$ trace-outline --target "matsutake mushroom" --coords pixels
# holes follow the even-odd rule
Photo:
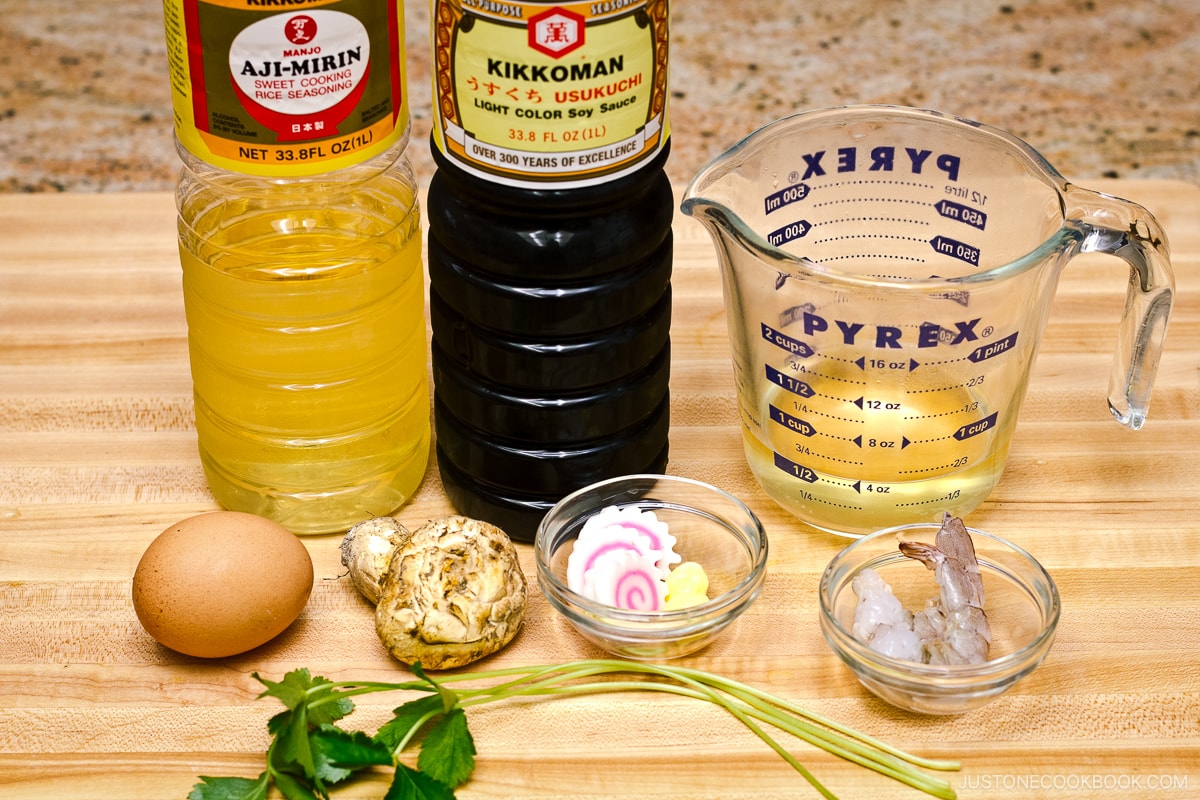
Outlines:
[[[423,668],[436,670],[460,667],[498,651],[512,640],[521,626],[527,602],[527,586],[514,545],[502,530],[486,522],[459,516],[437,518],[409,534],[398,524],[370,520],[352,528],[343,541],[342,558],[356,587],[370,601],[372,588],[377,587],[376,628],[378,635],[393,657],[409,665],[419,661]],[[381,553],[390,552],[385,571],[380,572]]]

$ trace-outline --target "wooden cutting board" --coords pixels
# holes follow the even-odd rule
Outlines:
[[[1179,291],[1147,426],[1134,434],[1111,422],[1103,401],[1126,277],[1121,261],[1085,255],[1063,273],[1004,479],[970,523],[1014,540],[1038,556],[1058,581],[1064,609],[1056,643],[1044,665],[1012,691],[978,712],[955,718],[920,718],[899,712],[872,698],[828,649],[817,627],[816,589],[821,570],[845,541],[806,529],[778,509],[756,486],[743,460],[714,251],[697,222],[679,218],[674,286],[671,472],[714,483],[740,496],[762,517],[772,542],[769,576],[760,600],[721,640],[683,663],[748,682],[924,755],[961,759],[963,770],[948,777],[963,798],[1193,797],[1200,785],[1200,188],[1178,182],[1106,182],[1096,187],[1142,202],[1157,215],[1171,238]],[[342,574],[335,537],[307,537],[318,581],[303,617],[279,639],[243,656],[210,662],[179,656],[160,647],[140,628],[130,604],[130,577],[145,546],[166,526],[214,506],[197,461],[171,198],[166,194],[0,196],[0,795],[8,800],[184,798],[199,774],[254,776],[260,771],[275,700],[258,701],[254,670],[274,679],[301,665],[335,680],[403,679],[374,636],[371,613]],[[471,718],[480,757],[475,779],[458,792],[459,798],[812,798],[815,792],[773,753],[718,710],[696,702],[634,693],[484,708]],[[535,589],[526,628],[488,667],[564,661],[597,654],[554,614]],[[789,740],[791,750],[841,797],[914,798],[915,791]],[[397,514],[410,526],[451,510],[432,469],[416,498]],[[363,702],[350,722],[372,731],[396,702]],[[335,797],[381,798],[387,787],[382,774]],[[520,546],[524,568],[532,576],[531,547]]]

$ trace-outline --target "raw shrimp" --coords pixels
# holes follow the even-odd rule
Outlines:
[[[913,614],[905,609],[894,595],[890,587],[874,570],[866,568],[853,578],[851,586],[859,600],[856,608],[852,632],[855,637],[867,643],[872,650],[890,657],[920,661],[922,656],[922,643],[913,629]]]
[[[961,519],[946,515],[933,545],[919,542],[900,542],[899,547],[904,556],[918,560],[935,573],[935,580],[939,588],[939,600],[914,616],[913,629],[923,643],[927,664],[972,664],[986,661],[991,638],[990,626],[984,611],[984,591],[979,566],[971,538]]]
[[[888,585],[873,570],[865,569],[853,579],[852,586],[857,598],[853,634],[877,652],[893,657],[933,664],[972,664],[986,661],[991,638],[990,627],[983,609],[984,593],[979,567],[970,536],[961,520],[945,515],[934,544],[900,541],[899,548],[904,555],[920,561],[933,571],[940,597],[915,614],[903,608]]]

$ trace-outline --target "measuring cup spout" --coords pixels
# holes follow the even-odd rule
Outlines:
[[[709,173],[713,169],[720,166],[718,162],[696,177],[687,188],[680,207],[682,212],[692,217],[704,226],[711,238],[723,280],[726,303],[738,320],[753,312],[744,308],[743,286],[747,287],[751,294],[757,294],[756,283],[764,279],[763,270],[768,269],[777,274],[785,272],[804,271],[804,262],[781,251],[764,249],[764,243],[741,216],[729,206],[738,204],[736,198],[727,202],[695,194],[707,175],[711,182],[720,178]]]
[[[736,239],[736,233],[739,223],[735,214],[722,204],[699,196],[686,195],[681,205],[682,212],[691,216],[706,227],[720,256],[720,263],[723,270],[727,267],[728,257],[728,244]]]
[[[728,226],[729,211],[721,205],[700,197],[686,195],[681,204],[681,211],[705,225],[711,234],[718,235],[720,231]]]
[[[740,216],[740,206],[750,202],[756,190],[752,182],[746,180],[739,174],[753,138],[751,134],[725,153],[716,158],[698,172],[687,185],[680,208],[683,213],[692,217],[705,226],[717,251],[719,264],[727,279],[733,278],[738,259],[733,254],[737,248],[754,253],[760,249],[756,244],[757,236]]]

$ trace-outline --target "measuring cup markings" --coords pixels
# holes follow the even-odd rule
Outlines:
[[[747,440],[748,458],[766,460],[788,482],[800,481],[812,490],[801,490],[801,501],[852,513],[869,521],[895,513],[896,508],[937,508],[989,489],[998,471],[995,461],[1008,453],[997,451],[992,440],[1008,422],[1003,405],[988,401],[979,393],[984,383],[983,374],[955,375],[962,365],[982,365],[1013,351],[1020,339],[1017,331],[1000,335],[982,317],[966,314],[940,322],[855,322],[834,311],[823,313],[812,301],[786,307],[777,314],[778,325],[758,321],[759,338],[778,356],[763,358],[763,378],[776,388],[764,397],[766,427],[759,426],[764,446],[758,449]],[[959,309],[970,308],[970,294],[966,289],[935,293],[931,298]],[[917,484],[927,493],[929,484],[941,481],[934,496],[915,497]],[[776,281],[776,291],[786,289],[787,279]]]
[[[769,419],[765,442],[749,436],[745,440],[752,465],[770,459],[772,470],[754,469],[771,494],[773,485],[803,507],[826,506],[855,512],[854,525],[876,526],[900,508],[924,506],[933,509],[979,491],[976,487],[983,484],[989,492],[995,459],[1004,456],[991,447],[993,437],[1001,434],[999,409],[981,417],[977,414],[978,402],[961,386],[949,385],[923,390],[921,395],[868,394],[866,381],[858,383],[864,394],[848,397],[810,387],[809,397],[794,395],[800,402],[789,402],[783,387],[766,397]],[[796,491],[796,479],[813,489]],[[939,478],[943,485],[929,488]]]
[[[785,367],[794,374],[789,374],[768,363],[763,364],[766,381],[800,400],[790,402],[791,410],[784,410],[781,404],[767,403],[768,418],[787,432],[809,437],[818,435],[852,443],[857,447],[904,450],[910,446],[971,439],[995,427],[1000,411],[978,415],[982,403],[974,398],[960,403],[962,391],[983,383],[982,376],[970,377],[963,381],[922,382],[913,387],[903,386],[898,394],[892,385],[876,394],[871,393],[867,369],[893,369],[911,373],[928,366],[910,357],[898,361],[882,360],[861,355],[855,359],[832,357],[822,360],[829,363],[844,362],[836,367],[836,372],[809,367],[800,361],[817,355],[819,351],[808,344],[785,337],[764,324],[764,339],[778,347],[787,340]],[[866,415],[877,415],[884,412],[896,412],[889,422],[900,437],[864,439],[865,434],[839,428],[830,429],[812,422],[811,418],[826,419],[837,425],[863,426],[868,422]],[[940,431],[926,430],[910,439],[907,434],[911,425],[925,425],[951,416],[953,424]],[[963,359],[948,359],[935,363],[946,364],[962,360],[975,361],[978,352],[994,358],[1011,348],[990,346],[977,348]],[[941,466],[923,466],[901,472],[922,473],[955,467],[952,462]],[[864,374],[861,378],[852,377],[843,371],[845,364],[853,365]],[[863,460],[832,457],[835,462],[859,464]],[[943,405],[940,396],[952,395],[956,405]],[[831,390],[816,381],[838,382]],[[801,411],[806,417],[795,416],[792,411]],[[1005,341],[1017,341],[1014,334]]]
[[[816,192],[825,192],[859,186],[881,186],[926,192],[940,189],[959,197],[975,197],[977,201],[986,202],[986,196],[964,187],[901,180],[859,179],[812,186],[806,183],[794,184],[764,196],[762,201],[765,214],[770,215],[807,200]],[[906,197],[880,195],[867,197],[851,196],[811,202],[812,211],[839,205],[892,204],[931,210],[942,220],[957,222],[980,231],[987,231],[987,213],[973,206],[943,198],[936,201]],[[935,253],[975,266],[983,264],[984,255],[980,247],[942,232],[930,237],[872,232],[868,233],[831,234],[826,238],[816,238],[810,241],[815,246],[855,239],[873,239],[927,244]],[[869,223],[898,223],[906,226],[931,227],[934,222],[914,216],[877,216],[859,215],[813,221],[805,219],[791,221],[768,232],[764,238],[773,246],[779,247],[807,237],[816,230],[832,226]],[[920,256],[872,253],[869,257],[905,261],[921,261]],[[843,260],[860,260],[869,254],[852,253],[823,258],[822,263]]]

